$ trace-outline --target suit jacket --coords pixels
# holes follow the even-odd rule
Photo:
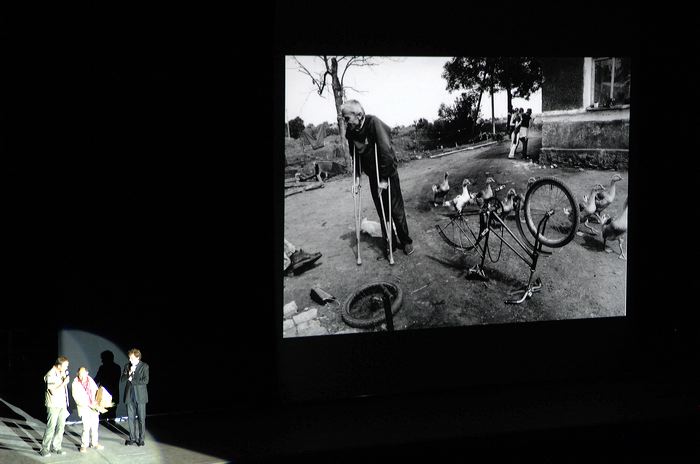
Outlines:
[[[127,383],[124,389],[124,396],[123,398],[125,403],[132,403],[131,394],[131,390],[133,389],[135,393],[136,403],[142,403],[144,404],[148,402],[148,396],[147,385],[149,381],[149,366],[141,360],[136,367],[131,381],[128,381],[131,364],[127,363],[123,368],[121,379]]]

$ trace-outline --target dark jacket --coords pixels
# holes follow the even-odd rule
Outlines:
[[[131,389],[134,389],[136,401],[138,403],[148,403],[148,396],[147,385],[149,381],[149,365],[141,361],[137,365],[131,381],[128,380],[131,363],[127,363],[124,367],[121,378],[122,381],[126,382],[126,385],[124,389],[124,403],[131,403]]]
[[[345,134],[349,144],[350,156],[356,153],[356,164],[358,159],[361,160],[361,170],[376,182],[375,153],[375,145],[376,143],[378,153],[379,173],[381,179],[386,179],[396,174],[398,163],[391,141],[391,128],[375,116],[369,115],[365,115],[364,123],[360,129],[356,131],[348,129]]]

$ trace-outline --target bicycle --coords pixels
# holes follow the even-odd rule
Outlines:
[[[528,189],[524,197],[515,196],[513,200],[513,209],[517,215],[515,221],[521,240],[515,235],[502,219],[504,209],[502,202],[495,196],[485,200],[479,208],[452,212],[444,215],[449,219],[435,226],[441,238],[452,247],[465,253],[477,249],[481,257],[481,262],[468,269],[468,276],[488,280],[484,271],[484,265],[487,253],[492,263],[499,261],[504,243],[509,248],[530,267],[530,271],[527,286],[510,294],[524,293],[520,298],[504,300],[506,304],[520,304],[540,290],[542,286],[540,277],[532,281],[540,255],[550,255],[551,251],[543,250],[543,246],[559,249],[573,240],[579,221],[579,209],[569,188],[561,180],[551,177],[546,177],[535,181]],[[488,243],[492,233],[500,242],[500,249],[497,257],[494,261]],[[479,230],[475,233],[470,225],[468,218],[479,215]],[[528,257],[523,256],[504,236],[506,232]],[[521,215],[528,230],[534,239],[533,244],[523,230]]]

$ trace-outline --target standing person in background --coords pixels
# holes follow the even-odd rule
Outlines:
[[[508,125],[506,129],[508,135],[512,143],[512,136],[514,128],[515,123],[514,121],[514,117],[517,112],[517,108],[513,107],[508,113]]]
[[[77,374],[72,383],[71,389],[73,398],[77,406],[78,414],[82,420],[83,428],[80,452],[85,453],[91,442],[94,449],[101,450],[105,447],[98,443],[99,413],[96,397],[98,387],[94,380],[88,374],[86,367],[80,367]]]
[[[509,160],[514,158],[515,151],[517,147],[519,139],[519,132],[522,120],[522,113],[523,109],[521,108],[519,109],[514,109],[515,113],[513,118],[511,121],[514,125],[513,129],[512,140],[510,151],[508,156]]]
[[[108,409],[104,416],[107,420],[116,418],[117,403],[119,402],[119,384],[121,372],[120,366],[114,362],[114,353],[109,350],[101,352],[101,357],[102,365],[100,366],[94,379],[95,383],[99,386],[103,386],[112,396],[115,404],[113,408]]]
[[[125,442],[125,445],[133,445],[144,446],[146,407],[148,400],[148,394],[147,387],[149,380],[149,365],[141,361],[141,351],[135,348],[128,351],[129,362],[124,367],[122,375],[122,381],[126,382],[124,393],[124,401],[127,406],[129,437]]]
[[[68,371],[69,361],[67,357],[63,356],[59,356],[54,365],[44,377],[44,381],[46,384],[45,401],[45,405],[47,409],[47,425],[42,440],[42,446],[40,452],[41,456],[48,456],[53,452],[58,455],[64,455],[67,453],[61,449],[64,430],[66,420],[69,415],[68,408],[69,404],[68,393],[68,388],[69,378]]]
[[[526,112],[522,116],[522,121],[520,127],[520,139],[522,142],[522,150],[521,154],[523,159],[528,159],[527,151],[529,131],[529,127],[533,120],[532,115],[532,111],[529,107]]]

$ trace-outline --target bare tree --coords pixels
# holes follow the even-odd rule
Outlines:
[[[346,97],[346,90],[350,89],[356,92],[362,92],[346,85],[344,81],[348,69],[352,67],[374,66],[378,64],[371,57],[365,56],[331,56],[323,55],[318,57],[321,61],[321,69],[313,71],[304,66],[296,57],[293,57],[299,67],[299,71],[310,77],[315,88],[319,96],[323,97],[324,92],[328,91],[332,93],[334,100],[336,111],[343,156],[348,166],[350,166],[351,160],[348,145],[344,141],[346,130],[346,126],[340,109]],[[330,78],[330,87],[327,85]]]

